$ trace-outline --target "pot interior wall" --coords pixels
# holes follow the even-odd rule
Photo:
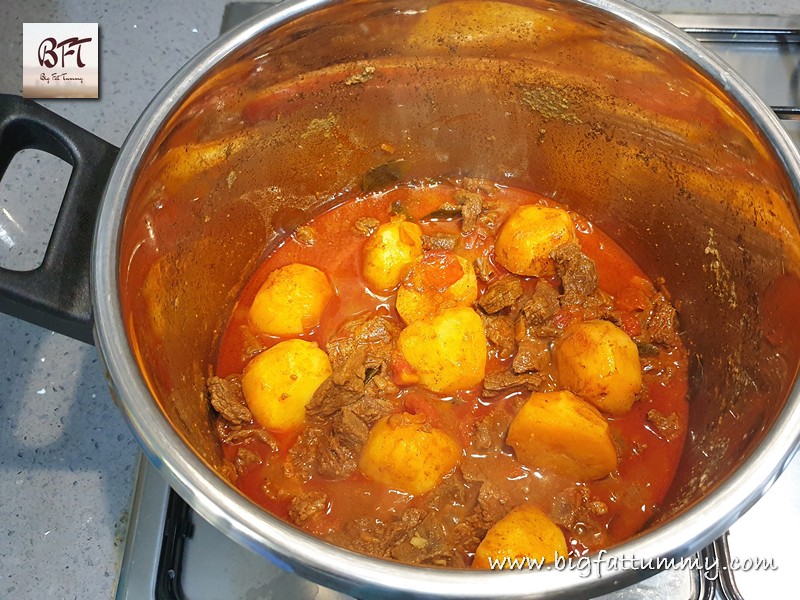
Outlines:
[[[215,360],[215,348],[238,293],[264,254],[292,227],[362,184],[364,174],[378,168],[403,181],[442,176],[481,177],[547,194],[589,218],[628,250],[653,279],[662,280],[677,305],[692,365],[690,441],[661,519],[686,508],[729,475],[753,451],[786,402],[800,356],[800,333],[789,309],[800,299],[798,236],[795,197],[780,164],[755,127],[717,85],[667,47],[636,32],[619,19],[577,3],[421,3],[388,1],[338,4],[306,16],[253,40],[215,68],[171,117],[143,159],[129,201],[121,245],[120,274],[124,316],[131,344],[154,397],[181,436],[212,466],[221,466],[203,386]]]

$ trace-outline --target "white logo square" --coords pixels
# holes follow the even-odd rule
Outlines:
[[[97,23],[23,23],[23,98],[99,98],[99,32]]]

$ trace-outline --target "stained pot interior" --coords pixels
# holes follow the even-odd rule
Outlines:
[[[464,175],[523,187],[551,196],[591,219],[630,252],[653,279],[662,278],[678,307],[681,326],[691,357],[691,432],[676,480],[658,520],[686,509],[729,475],[752,452],[785,403],[797,370],[800,336],[790,309],[800,296],[797,216],[794,193],[773,151],[724,90],[667,47],[640,34],[615,17],[577,3],[535,1],[508,3],[390,1],[341,3],[300,18],[248,43],[213,69],[168,121],[142,161],[128,204],[121,242],[120,277],[123,313],[131,345],[154,396],[177,431],[212,466],[220,468],[220,454],[212,433],[204,382],[214,362],[217,344],[238,293],[264,254],[295,224],[362,185],[364,174],[381,167],[402,180]]]

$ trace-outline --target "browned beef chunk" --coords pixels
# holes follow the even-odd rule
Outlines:
[[[555,523],[580,535],[594,538],[593,542],[602,544],[606,536],[605,529],[599,518],[608,513],[608,507],[604,502],[590,497],[589,490],[583,486],[573,486],[556,495],[553,502],[550,516]]]
[[[365,394],[357,401],[346,408],[347,411],[350,411],[366,424],[370,426],[383,417],[393,412],[394,408],[392,403],[379,397]]]
[[[411,532],[390,549],[389,553],[392,558],[408,563],[417,564],[428,563],[446,565],[452,552],[447,543],[447,534],[442,515],[431,510],[424,518]]]
[[[354,403],[360,399],[362,394],[348,389],[343,386],[334,384],[332,377],[328,377],[317,389],[306,407],[306,415],[310,420],[319,421],[325,421],[338,411],[344,407]]]
[[[287,459],[284,463],[284,473],[286,477],[298,479],[304,481],[310,479],[316,470],[317,457],[318,451],[323,434],[323,429],[318,426],[307,426],[299,435],[297,439],[288,452]]]
[[[476,422],[475,431],[472,437],[472,445],[479,450],[489,450],[490,448],[502,446],[506,437],[513,415],[503,406],[497,406],[487,415]],[[462,472],[464,472],[463,464],[468,463],[469,459],[465,459],[462,464]],[[467,478],[466,472],[464,477]]]
[[[654,357],[659,355],[660,349],[655,345],[649,342],[637,341],[636,344],[638,352],[640,358],[649,358]]]
[[[358,235],[365,237],[369,237],[373,232],[373,231],[379,227],[380,223],[378,219],[371,217],[363,217],[356,220],[353,226],[353,232]]]
[[[387,549],[396,545],[402,539],[408,535],[421,521],[425,517],[425,512],[415,508],[405,509],[400,518],[387,524],[385,528],[386,534],[386,542],[385,546]]]
[[[452,195],[461,208],[462,218],[462,232],[467,233],[472,232],[477,224],[478,218],[483,208],[483,197],[479,194],[462,190],[458,190]]]
[[[332,435],[339,438],[343,445],[352,448],[360,448],[366,441],[369,434],[369,428],[365,422],[353,411],[348,407],[336,413],[333,419],[332,428]]]
[[[377,395],[389,396],[393,396],[398,392],[398,388],[388,375],[388,369],[386,375],[380,373],[376,370],[372,370],[367,373],[366,380],[368,385],[366,386],[368,391]]]
[[[668,441],[672,441],[678,437],[680,430],[680,423],[678,415],[674,412],[669,415],[665,415],[654,409],[649,409],[646,414],[646,419],[653,427],[660,438]]]
[[[500,358],[509,358],[514,354],[516,347],[514,322],[510,316],[506,315],[481,315],[484,326],[486,336],[489,342],[497,348]]]
[[[563,290],[563,302],[567,304],[582,304],[582,299],[593,294],[597,288],[598,282],[596,268],[594,262],[581,252],[580,247],[577,243],[568,243],[557,247],[552,251],[551,256],[556,262],[557,270],[562,282]]]
[[[474,512],[455,526],[453,530],[453,540],[455,547],[461,548],[468,552],[474,552],[491,527],[508,513],[512,507],[508,496],[488,482],[484,482],[481,486],[478,498],[477,506]]]
[[[220,415],[223,419],[234,425],[239,425],[252,421],[252,415],[248,408],[242,391],[240,378],[236,376],[230,376],[224,379],[214,376],[207,380],[207,390],[211,405]]]
[[[646,324],[646,334],[651,343],[667,348],[674,347],[677,343],[678,339],[677,332],[677,319],[676,312],[673,306],[662,294],[658,294],[655,299],[651,312]]]
[[[239,475],[233,462],[225,458],[219,470],[220,475],[225,479],[231,483],[236,485]]]
[[[370,425],[393,410],[391,402],[380,397],[383,392],[392,393],[395,388],[394,384],[380,374],[388,362],[398,327],[383,317],[357,319],[345,325],[327,345],[334,373],[316,391],[306,408],[306,413],[311,426],[318,428],[317,444],[313,450],[315,457],[313,465],[320,476],[329,479],[344,479],[356,470],[359,453],[368,436]]]
[[[496,189],[493,184],[482,179],[467,177],[461,179],[459,186],[466,190],[475,193],[480,193],[491,196],[491,195]]]
[[[389,360],[395,339],[399,331],[397,325],[383,317],[361,317],[344,325],[326,347],[331,361],[333,372],[332,379],[335,384],[344,386],[355,392],[363,392],[368,371],[375,372],[385,371]]]
[[[270,433],[265,430],[255,427],[228,427],[217,436],[223,443],[236,444],[240,444],[245,443],[251,440],[256,440],[265,444],[274,452],[278,451],[279,447],[276,441]]]
[[[380,520],[363,517],[354,519],[346,523],[342,530],[332,535],[330,539],[333,543],[367,554],[380,557],[388,557],[390,549],[409,537],[411,533],[424,518],[425,513],[419,509],[411,508],[406,510],[396,519],[387,523]]]
[[[369,554],[390,558],[413,564],[432,564],[442,566],[467,566],[466,557],[454,544],[454,538],[448,531],[452,524],[460,522],[479,510],[477,499],[477,486],[465,486],[464,481],[457,472],[441,481],[439,485],[425,496],[425,510],[413,507],[405,510],[392,520],[358,518],[346,523],[342,529],[328,537],[329,541]],[[478,522],[479,517],[473,517],[474,521]]]
[[[487,486],[481,498],[482,506],[478,501],[478,486],[465,486],[462,477],[456,472],[444,480],[426,496],[425,509],[409,508],[392,520],[386,521],[361,517],[346,523],[342,529],[328,537],[330,541],[361,552],[414,564],[431,564],[440,566],[467,567],[467,554],[455,545],[460,537],[449,530],[455,522],[462,524],[462,535],[471,535],[476,528],[483,534],[492,525],[488,521],[497,519],[497,508],[490,498],[499,498],[503,495],[493,493],[491,486]],[[469,518],[469,524],[463,524]]]
[[[485,257],[481,256],[474,260],[473,267],[478,278],[487,283],[490,281],[494,274],[490,261]]]
[[[436,234],[422,236],[422,245],[424,250],[431,251],[438,251],[442,250],[447,251],[452,251],[456,247],[458,236],[453,234],[441,233],[434,233]]]
[[[522,281],[518,278],[512,275],[508,275],[490,285],[478,301],[479,306],[488,314],[494,314],[506,308],[512,307],[523,294]]]
[[[221,418],[215,418],[213,421],[214,432],[216,437],[219,441],[224,441],[224,439],[228,434],[232,428],[228,422]]]
[[[319,474],[326,479],[336,480],[346,478],[356,470],[357,466],[356,454],[352,447],[348,445],[340,438],[334,435],[322,437],[318,446],[316,466]]]
[[[507,495],[488,482],[484,482],[481,487],[478,497],[478,507],[483,519],[493,524],[505,516],[511,509],[510,500]]]
[[[606,320],[615,324],[621,327],[621,322],[619,318],[619,314],[613,311],[613,298],[599,288],[590,296],[572,298],[573,300],[580,307],[583,320],[599,319]]]
[[[321,491],[312,491],[293,497],[289,504],[288,511],[289,518],[297,525],[302,525],[317,516],[325,513],[328,508],[328,499],[326,494]]]
[[[484,393],[488,396],[495,395],[503,391],[518,387],[523,387],[532,391],[538,388],[541,383],[541,377],[533,373],[517,374],[502,371],[489,374],[487,374],[484,380]]]
[[[558,297],[558,292],[551,286],[543,281],[539,281],[536,286],[533,296],[525,301],[522,306],[523,313],[528,321],[532,325],[542,325],[554,315],[560,308]]]
[[[342,479],[354,472],[357,466],[358,454],[366,441],[369,433],[369,426],[382,417],[392,412],[394,408],[390,402],[365,393],[353,401],[327,414],[322,421],[322,430],[316,452],[316,469],[319,474],[328,479]],[[333,386],[333,396],[345,394],[349,398],[353,394],[340,386]],[[316,413],[315,418],[320,419],[320,413]]]
[[[238,448],[234,463],[236,469],[237,475],[241,475],[252,466],[261,463],[262,461],[259,455],[255,452],[245,447]]]
[[[363,392],[367,378],[367,349],[363,347],[355,347],[352,351],[340,360],[333,368],[333,373],[331,377],[332,382],[338,386],[342,386],[355,393],[359,394]],[[370,369],[381,369],[378,365]]]
[[[475,501],[474,497],[468,498],[468,491],[465,487],[463,479],[457,471],[442,480],[429,494],[426,499],[426,506],[433,510],[441,512],[446,512],[456,510],[462,511],[467,508],[471,508]]]
[[[454,545],[457,538],[447,531],[455,523],[459,523],[472,516],[473,526],[483,527],[481,519],[495,517],[488,502],[488,494],[484,494],[483,502],[487,506],[486,513],[478,506],[476,486],[464,486],[464,480],[455,473],[443,481],[427,495],[424,510],[412,507],[405,510],[397,517],[388,521],[366,518],[358,518],[346,523],[342,529],[328,537],[330,541],[361,552],[414,564],[463,567],[467,566],[466,554]]]
[[[483,420],[476,422],[475,430],[472,439],[472,445],[479,450],[485,450],[493,446],[496,440],[492,436],[491,428]]]
[[[295,445],[289,452],[288,470],[305,478],[315,471],[325,479],[343,479],[355,471],[358,464],[358,455],[369,434],[369,426],[393,410],[392,403],[380,397],[383,391],[391,392],[394,385],[380,374],[390,357],[398,327],[382,317],[357,319],[345,325],[327,345],[334,373],[316,390],[306,408],[308,424]]]
[[[363,393],[357,400],[341,408],[330,414],[321,434],[317,450],[316,469],[321,476],[330,479],[342,479],[353,473],[357,467],[357,457],[367,439],[370,425],[393,410],[392,403]],[[333,386],[342,390],[341,386]]]
[[[513,359],[512,368],[515,373],[523,373],[533,371],[542,371],[549,365],[551,360],[548,340],[534,337],[526,337],[519,342],[517,352]]]

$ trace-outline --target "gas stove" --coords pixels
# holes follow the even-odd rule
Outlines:
[[[141,458],[117,594],[117,600],[178,600],[287,598],[329,600],[350,598],[293,575],[228,539],[192,511],[182,499],[169,488],[149,461]],[[601,597],[605,600],[661,599],[678,600],[704,599],[731,600],[786,597],[795,586],[792,558],[796,557],[796,540],[800,538],[800,458],[796,458],[763,499],[723,535],[681,568],[667,569],[636,585]],[[697,38],[743,76],[775,110],[795,143],[800,147],[800,16],[788,17],[665,14],[661,15]],[[223,31],[267,8],[270,4],[234,3],[227,5],[222,24]]]

